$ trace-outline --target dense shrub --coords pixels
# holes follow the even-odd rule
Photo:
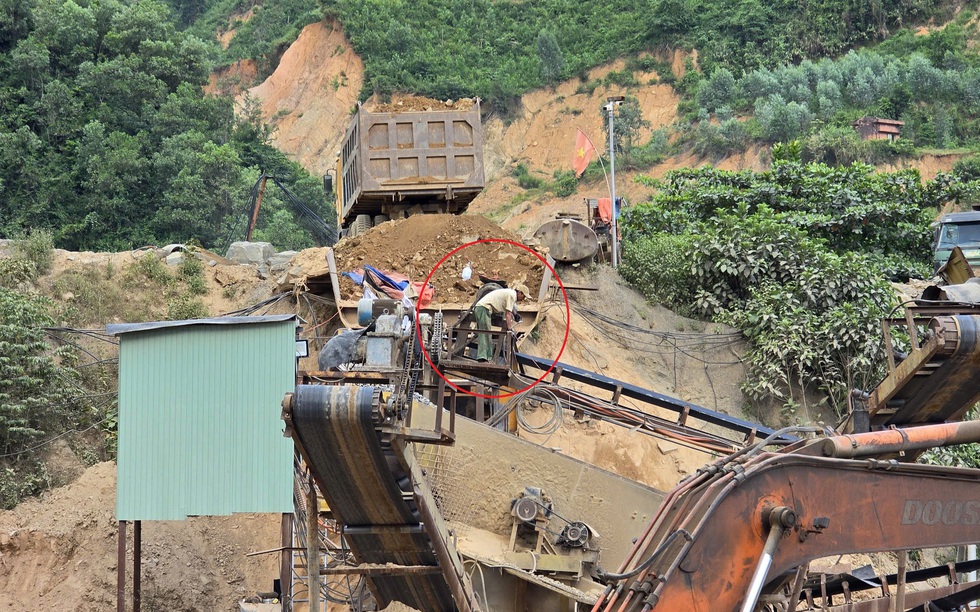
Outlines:
[[[573,170],[556,170],[553,175],[554,179],[552,186],[553,193],[558,197],[568,197],[575,193],[577,189],[577,179]]]
[[[529,169],[525,163],[518,163],[513,170],[513,174],[516,179],[519,186],[524,189],[534,189],[542,187],[545,182],[542,178],[531,175]]]
[[[642,291],[669,306],[741,328],[753,345],[747,360],[750,372],[743,389],[752,400],[780,398],[791,412],[803,391],[824,393],[834,408],[843,411],[848,388],[873,386],[882,368],[880,320],[895,303],[888,279],[928,274],[929,224],[938,206],[955,199],[972,188],[944,174],[923,185],[916,171],[879,174],[864,164],[836,167],[802,161],[799,142],[775,147],[773,167],[770,172],[728,172],[705,168],[669,172],[662,179],[643,181],[657,190],[651,201],[633,206],[624,213],[622,274]],[[679,265],[681,270],[667,271],[666,267]]]
[[[694,140],[692,150],[697,154],[704,157],[719,157],[739,152],[744,151],[750,140],[750,132],[745,123],[733,118],[730,118],[717,125],[707,121],[703,121],[698,124],[692,136]]]
[[[43,327],[52,325],[54,321],[50,313],[51,303],[43,297],[23,294],[0,286],[0,403],[0,506],[10,508],[25,496],[39,493],[49,484],[40,457],[42,452],[40,442],[46,438],[70,429],[83,419],[82,405],[77,395],[78,373],[71,367],[74,355],[66,348],[56,349],[47,343]]]
[[[625,280],[642,291],[646,297],[656,302],[669,305],[681,314],[692,314],[691,303],[695,288],[695,279],[691,272],[690,260],[693,237],[689,235],[678,235],[659,233],[624,242],[621,255],[620,270]]]

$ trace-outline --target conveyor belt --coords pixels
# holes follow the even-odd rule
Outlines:
[[[615,398],[624,397],[646,404],[673,411],[685,417],[689,416],[740,434],[766,437],[776,432],[772,429],[764,426],[645,389],[636,385],[614,379],[561,362],[553,363],[550,359],[538,357],[522,353],[516,353],[515,357],[523,373],[526,368],[532,368],[540,372],[546,371],[553,365],[551,377],[552,382],[564,378],[589,385],[594,388],[612,392]],[[779,442],[791,442],[796,440],[795,436],[783,435],[776,438]]]
[[[292,412],[293,433],[302,449],[314,478],[338,521],[344,526],[344,536],[358,562],[376,564],[391,563],[404,566],[432,566],[437,573],[439,564],[431,542],[420,520],[418,508],[412,497],[412,483],[392,451],[375,430],[373,387],[297,385]],[[371,576],[368,583],[381,608],[397,600],[422,611],[456,610],[450,587],[441,573],[425,574]]]
[[[924,423],[936,423],[959,419],[980,400],[980,388],[975,377],[980,368],[980,315],[958,315],[934,318],[929,328],[945,331],[947,349],[940,351],[911,375],[904,375],[899,368],[878,386],[889,390],[888,408],[894,410],[883,410],[881,415],[872,414],[872,424],[882,426],[896,426]]]

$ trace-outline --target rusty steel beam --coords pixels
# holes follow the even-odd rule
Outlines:
[[[142,596],[141,588],[141,520],[134,521],[134,564],[133,587],[133,608],[134,612],[140,612]]]
[[[906,359],[896,366],[892,372],[873,390],[868,399],[868,410],[872,417],[887,406],[887,402],[893,398],[939,351],[944,345],[943,339],[939,336],[934,334],[926,340],[920,348],[911,352]]]
[[[293,514],[287,513],[282,513],[281,518],[280,531],[281,545],[280,566],[280,601],[291,601],[292,573],[293,552],[292,541],[292,526]]]
[[[126,612],[125,595],[126,554],[126,521],[118,521],[117,544],[117,612]]]
[[[310,610],[315,611],[320,611],[320,580],[318,571],[309,571],[310,567],[320,568],[319,545],[319,518],[316,485],[312,476],[309,477],[309,488],[307,500],[307,565],[308,569],[307,574]]]
[[[926,450],[930,448],[970,443],[980,442],[980,420],[910,427],[836,436],[824,439],[820,443],[820,450],[824,456],[840,458],[855,458],[877,456],[891,453]]]
[[[921,610],[922,606],[938,599],[944,598],[963,593],[963,597],[975,597],[980,596],[980,581],[970,583],[959,583],[906,594],[904,607],[900,610]],[[869,600],[846,602],[840,605],[829,605],[818,608],[809,608],[829,612],[891,612],[896,600],[892,597],[881,597]]]

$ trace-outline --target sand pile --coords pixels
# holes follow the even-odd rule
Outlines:
[[[362,235],[340,241],[334,248],[339,272],[352,271],[367,264],[380,269],[404,274],[413,281],[422,282],[442,259],[457,247],[477,240],[498,239],[520,242],[519,238],[482,216],[470,215],[417,215],[403,220],[386,222]],[[462,249],[444,261],[434,273],[430,282],[435,288],[434,303],[467,303],[472,300],[481,284],[478,275],[526,284],[535,293],[541,282],[544,266],[538,258],[520,247],[501,242],[479,243]],[[362,290],[345,276],[341,278],[341,294],[344,299],[358,299]],[[469,281],[463,281],[461,274],[468,262],[474,273]]]
[[[473,107],[475,103],[473,99],[465,98],[457,100],[448,100],[442,101],[420,96],[393,96],[390,102],[382,103],[373,98],[364,105],[365,109],[374,112],[386,112],[390,113],[405,112],[426,112],[436,110],[448,110],[465,111]]]

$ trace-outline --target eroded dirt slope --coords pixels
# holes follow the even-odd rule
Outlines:
[[[321,22],[308,25],[284,54],[275,72],[261,84],[249,90],[249,94],[260,101],[263,117],[275,126],[272,143],[295,159],[314,175],[322,175],[334,167],[337,148],[363,83],[363,63],[354,53],[338,25],[333,22]]]
[[[79,479],[40,498],[24,502],[11,511],[0,512],[0,606],[0,610],[60,610],[101,611],[115,609],[117,557],[117,525],[114,514],[116,464],[107,461],[86,469]],[[276,554],[245,557],[246,553],[279,547],[279,515],[245,514],[226,517],[191,518],[185,521],[143,522],[143,605],[150,610],[238,610],[237,601],[260,590],[272,591],[272,577],[278,574],[278,558]],[[127,554],[132,558],[132,531],[131,527]]]
[[[525,94],[516,117],[489,117],[484,123],[487,188],[473,203],[469,212],[492,215],[505,228],[525,236],[560,211],[580,212],[582,197],[601,197],[609,193],[607,181],[580,184],[577,194],[565,199],[542,195],[527,203],[510,172],[517,163],[524,163],[532,172],[548,180],[556,170],[570,170],[577,128],[583,130],[600,150],[605,150],[602,107],[608,96],[627,93],[638,98],[643,117],[651,124],[640,133],[641,143],[654,130],[671,126],[677,119],[676,109],[678,98],[670,86],[660,83],[656,73],[635,73],[638,84],[627,89],[613,85],[580,90],[582,83],[575,79]],[[313,173],[321,175],[334,167],[337,149],[363,81],[363,66],[335,22],[309,24],[283,57],[276,71],[264,82],[250,89],[248,93],[259,101],[263,117],[277,127],[272,137],[274,144]],[[672,169],[708,165],[727,170],[765,170],[770,163],[767,149],[753,148],[746,152],[718,159],[704,159],[687,152],[668,159],[641,174],[658,177]],[[948,171],[960,157],[956,155],[924,155],[920,159],[882,166],[882,170],[891,171],[907,167],[918,168],[924,180],[933,179],[938,172]],[[617,194],[634,203],[646,200],[651,190],[634,182],[637,172],[617,172]],[[588,71],[587,82],[601,81],[611,72],[625,69],[625,61],[618,60]],[[247,62],[231,69],[231,81],[247,82],[254,77],[254,67]],[[668,57],[676,77],[683,76],[687,53],[677,50]]]

